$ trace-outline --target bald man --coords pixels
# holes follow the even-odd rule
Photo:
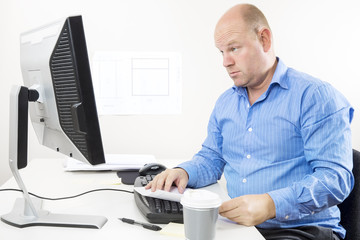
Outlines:
[[[248,226],[256,226],[266,239],[339,239],[345,237],[345,230],[339,223],[341,215],[337,206],[349,195],[354,183],[352,172],[352,150],[350,125],[353,115],[353,109],[345,98],[329,84],[313,77],[288,67],[275,55],[272,32],[264,15],[257,7],[249,4],[241,4],[233,7],[222,16],[216,26],[214,36],[215,44],[223,56],[223,65],[235,84],[220,96],[216,103],[208,124],[208,135],[199,151],[192,160],[181,164],[176,168],[167,170],[157,176],[145,188],[169,190],[172,183],[176,184],[180,192],[184,192],[185,187],[198,188],[214,183],[224,174],[227,182],[227,190],[231,200],[223,203],[219,210],[220,215],[240,224]]]

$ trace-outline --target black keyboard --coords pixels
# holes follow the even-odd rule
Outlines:
[[[170,222],[183,223],[183,206],[179,202],[171,201],[155,198],[144,196],[134,190],[134,196],[136,204],[138,208],[145,218],[151,223],[166,224]],[[134,187],[142,187],[148,184],[152,180],[155,175],[148,175],[144,176],[138,176],[134,183]]]

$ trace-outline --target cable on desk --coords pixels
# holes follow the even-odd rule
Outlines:
[[[135,192],[121,189],[117,189],[105,188],[103,189],[96,189],[87,191],[76,195],[65,197],[57,198],[53,198],[43,197],[30,192],[29,191],[29,195],[31,195],[40,199],[47,200],[55,201],[59,200],[63,200],[70,199],[82,196],[83,195],[95,192],[102,191],[117,191],[129,193],[133,194]],[[0,189],[0,192],[5,191],[10,191],[23,192],[22,190],[18,189]]]

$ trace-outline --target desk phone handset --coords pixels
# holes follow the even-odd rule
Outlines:
[[[147,163],[149,164],[145,164],[139,171],[139,175],[141,176],[152,175],[156,175],[160,173],[165,170],[166,170],[166,167],[164,165],[157,163]]]
[[[165,170],[167,168],[163,165],[158,163],[147,163],[149,164],[145,164],[140,170],[133,169],[135,170],[118,171],[117,174],[118,177],[121,178],[121,182],[124,184],[129,185],[133,185],[135,181],[135,180],[138,176],[155,175]]]

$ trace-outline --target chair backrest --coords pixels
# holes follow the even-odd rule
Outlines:
[[[341,224],[346,230],[346,240],[353,240],[360,239],[360,152],[353,149],[353,172],[355,180],[355,184],[353,189],[349,196],[345,199],[343,203],[339,204],[338,206],[341,212]]]

